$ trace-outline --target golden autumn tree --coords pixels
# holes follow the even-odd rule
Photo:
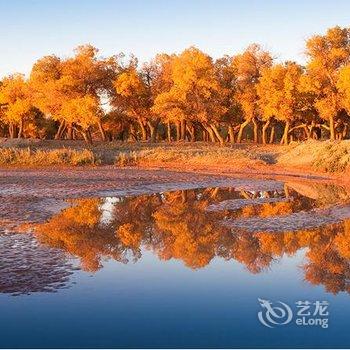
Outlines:
[[[262,70],[262,75],[257,86],[257,91],[259,98],[259,105],[261,112],[261,116],[265,123],[262,130],[262,135],[263,143],[266,143],[266,130],[269,125],[272,118],[283,121],[285,125],[283,136],[281,141],[286,144],[289,142],[289,133],[291,124],[301,113],[299,101],[301,100],[301,93],[299,88],[300,80],[303,72],[301,67],[295,63],[291,62],[287,62],[286,64],[280,64],[269,67]]]
[[[179,54],[160,54],[148,62],[139,65],[134,55],[125,65],[123,54],[107,57],[100,56],[99,50],[91,45],[78,46],[71,57],[60,57],[53,55],[42,57],[33,66],[28,81],[18,75],[6,77],[2,81],[0,105],[0,133],[12,137],[32,137],[66,139],[85,139],[88,143],[99,137],[103,140],[147,140],[153,142],[168,140],[226,142],[241,142],[245,134],[249,138],[252,131],[254,142],[260,142],[260,133],[263,143],[272,142],[283,132],[281,143],[286,143],[292,140],[321,139],[323,128],[331,139],[348,138],[350,129],[350,28],[333,27],[324,34],[312,36],[306,44],[307,63],[305,67],[289,62],[272,66],[273,60],[270,53],[253,43],[243,52],[214,60],[207,54],[194,47],[190,47]]]
[[[128,116],[137,122],[141,132],[141,140],[146,141],[148,137],[147,128],[147,121],[151,114],[150,110],[151,106],[150,92],[140,74],[137,70],[137,62],[131,62],[130,66],[116,78],[114,85],[116,93],[113,104],[126,112]]]
[[[92,143],[91,131],[91,127],[99,122],[99,119],[102,112],[101,111],[98,100],[94,96],[88,95],[84,95],[83,97],[79,97],[70,99],[63,105],[61,113],[65,116],[65,121],[71,125],[75,129],[82,134],[84,140],[88,143]]]
[[[125,112],[121,110],[116,109],[112,109],[104,115],[103,120],[103,126],[106,136],[106,138],[110,141],[119,139],[123,141],[128,140],[137,141],[137,136],[134,128],[133,119]]]
[[[1,119],[8,126],[9,130],[10,138],[16,137],[21,138],[22,136],[24,123],[27,117],[28,118],[33,107],[31,100],[31,92],[28,83],[22,74],[16,74],[4,78],[0,86],[0,105],[2,105],[2,113]]]
[[[90,45],[83,45],[75,49],[75,56],[63,60],[55,56],[47,56],[37,61],[33,66],[30,77],[30,83],[34,92],[34,100],[37,107],[42,110],[45,115],[59,122],[59,127],[56,136],[57,139],[61,138],[66,132],[67,138],[72,138],[74,129],[80,130],[81,125],[75,123],[71,116],[65,113],[68,113],[72,104],[71,100],[81,99],[87,101],[90,97],[90,102],[93,100],[100,105],[96,110],[101,111],[103,100],[112,94],[112,82],[115,76],[116,66],[115,60],[113,57],[105,59],[97,57],[98,50]],[[101,113],[97,113],[93,119],[95,125],[97,125],[103,139],[106,139],[101,121]]]
[[[223,114],[226,112],[225,108],[220,102],[220,86],[215,77],[214,65],[212,59],[194,46],[182,52],[179,56],[173,58],[172,62],[171,75],[172,84],[169,90],[159,94],[156,98],[153,109],[156,113],[166,115],[168,119],[177,122],[180,126],[178,129],[178,139],[186,139],[186,124],[188,121],[193,122],[199,122],[208,132],[211,136],[212,142],[217,138],[221,144],[225,141],[219,131],[219,123]]]
[[[350,110],[350,65],[348,65],[339,70],[339,75],[337,81],[337,88],[339,89],[341,106],[345,109],[346,109],[349,114]]]
[[[61,112],[64,105],[71,97],[71,88],[68,79],[63,77],[62,67],[62,63],[59,57],[53,55],[51,56],[46,56],[40,59],[33,65],[30,76],[30,84],[33,91],[33,96],[34,104],[45,114],[48,119],[49,117],[60,124],[55,136],[55,140],[61,138],[66,128],[66,122],[64,117]]]
[[[237,80],[237,84],[235,94],[235,98],[239,103],[241,114],[240,129],[237,138],[237,142],[241,142],[244,129],[249,123],[253,123],[254,129],[254,141],[258,143],[258,129],[257,118],[259,117],[258,112],[258,102],[257,85],[263,69],[272,65],[272,56],[266,51],[262,50],[260,46],[256,44],[252,44],[241,54],[236,55],[233,59],[232,64],[232,68]]]
[[[63,61],[62,66],[62,71],[63,75],[75,96],[81,98],[87,96],[92,96],[99,105],[98,111],[102,112],[95,116],[95,125],[97,126],[103,140],[106,139],[101,119],[103,110],[103,105],[107,104],[114,92],[113,82],[117,73],[118,67],[115,56],[104,58],[98,56],[99,50],[91,45],[88,44],[79,46],[74,50],[75,54],[74,56]],[[72,126],[68,121],[68,131],[72,131]]]
[[[347,115],[347,117],[345,123],[345,127],[342,133],[339,138],[343,138],[347,134],[349,127],[350,119],[349,114],[350,116],[350,65],[348,65],[340,69],[337,83],[337,87],[339,91],[340,95],[340,104],[342,108],[346,111]]]
[[[139,70],[137,60],[133,58],[130,61],[128,67],[124,68],[115,80],[114,85],[116,93],[113,102],[114,107],[127,114],[130,119],[136,121],[141,133],[141,139],[144,141],[149,140],[155,143],[157,136],[158,127],[161,117],[153,108],[155,97],[168,88],[170,77],[170,62],[173,56],[162,54],[149,62],[144,63]]]
[[[172,82],[171,77],[171,65],[174,55],[162,54],[158,54],[153,60],[142,65],[140,73],[145,83],[151,108],[149,113],[149,121],[146,121],[150,131],[150,137],[152,142],[156,142],[157,129],[161,120],[165,123],[167,123],[167,132],[168,140],[171,140],[171,130],[170,121],[166,119],[166,116],[156,113],[155,109],[152,108],[154,106],[154,102],[157,96],[170,88]]]
[[[267,143],[266,133],[267,129],[270,125],[273,118],[280,115],[279,110],[279,106],[283,98],[284,92],[284,88],[285,66],[281,65],[275,65],[271,67],[266,68],[262,71],[262,75],[260,79],[257,87],[257,91],[259,98],[258,104],[260,109],[261,118],[264,123],[262,130],[262,143],[265,144]],[[272,143],[273,137],[272,132],[271,130],[270,140]]]
[[[215,61],[214,65],[215,69],[215,73],[216,79],[220,87],[220,101],[221,105],[225,108],[225,112],[222,116],[222,121],[226,127],[228,136],[228,140],[233,144],[236,140],[236,135],[240,127],[239,124],[240,111],[239,102],[236,98],[237,78],[232,68],[232,57],[225,55]]]
[[[335,27],[328,30],[325,35],[316,35],[310,38],[307,42],[306,52],[309,59],[307,66],[306,84],[310,92],[315,93],[315,106],[321,118],[329,123],[330,140],[335,140],[335,119],[342,108],[337,83],[339,70],[350,62],[350,29],[346,28]]]

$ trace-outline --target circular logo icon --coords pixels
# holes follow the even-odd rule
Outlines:
[[[292,319],[293,313],[291,309],[287,304],[280,301],[276,303],[278,305],[273,305],[273,303],[267,300],[261,299],[259,298],[258,300],[263,310],[258,313],[258,318],[261,323],[265,326],[270,328],[274,328],[276,326],[285,325],[289,323]]]

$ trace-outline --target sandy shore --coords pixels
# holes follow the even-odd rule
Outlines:
[[[21,195],[29,195],[50,198],[58,198],[93,196],[99,195],[101,191],[116,190],[145,187],[156,184],[168,184],[177,183],[179,188],[184,184],[193,183],[198,185],[233,178],[273,179],[282,181],[294,178],[299,180],[348,182],[346,178],[341,176],[313,172],[300,169],[289,169],[272,166],[261,166],[253,168],[242,168],[236,169],[225,166],[185,167],[180,165],[168,164],[164,166],[154,165],[147,167],[126,167],[120,168],[112,166],[86,167],[29,168],[0,168],[0,196]]]

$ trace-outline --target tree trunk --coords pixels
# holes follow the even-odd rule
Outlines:
[[[14,127],[13,123],[10,123],[9,126],[9,135],[12,140],[15,136],[14,133],[15,133],[14,131]]]
[[[137,142],[137,139],[134,126],[132,123],[130,126],[129,133],[129,137],[131,137],[131,140],[135,142]]]
[[[331,140],[335,140],[335,130],[334,121],[334,117],[332,117],[334,116],[330,117],[329,122],[330,139]]]
[[[289,141],[288,138],[290,125],[290,121],[288,119],[285,124],[284,132],[283,136],[281,140],[281,144],[285,144],[287,145]]]
[[[176,123],[176,141],[180,141],[181,137],[181,127],[179,119]]]
[[[272,144],[274,143],[275,135],[275,127],[274,124],[271,128],[269,143]]]
[[[230,126],[229,124],[228,128],[229,140],[231,144],[234,144],[235,143],[235,139],[234,130],[231,124]]]
[[[252,120],[253,126],[254,142],[254,143],[258,143],[259,139],[258,141],[258,123],[256,119],[254,117]]]
[[[307,140],[311,138],[313,127],[313,126],[308,127],[307,125],[303,127],[305,134]]]
[[[217,128],[214,124],[211,124],[210,126],[218,140],[219,140],[220,145],[224,145],[224,139],[220,134]]]
[[[209,137],[208,133],[204,127],[202,129],[202,139],[204,142],[208,142],[209,141]]]
[[[188,132],[190,136],[190,140],[191,142],[195,142],[195,129],[193,124],[191,122],[190,125],[187,125],[187,132]]]
[[[155,144],[157,136],[158,125],[160,121],[159,117],[158,119],[155,120],[154,124],[151,123],[153,122],[147,122],[147,124],[150,130],[150,141]]]
[[[23,128],[24,124],[23,126],[24,123],[22,118],[20,121],[17,137],[18,139],[22,138]]]
[[[181,120],[181,140],[187,141],[186,140],[186,120],[182,119],[184,120]]]
[[[267,143],[267,139],[266,134],[267,128],[268,128],[270,124],[270,120],[267,120],[264,124],[262,130],[262,143],[265,144]]]
[[[150,122],[147,122],[147,125],[150,131],[150,137],[149,141],[152,143],[155,143],[156,137],[156,129],[154,125]]]
[[[216,142],[215,134],[214,133],[213,129],[209,126],[204,126],[205,130],[207,131],[209,136],[209,140],[212,142]]]
[[[98,122],[99,133],[100,131],[102,141],[106,141],[107,140],[105,131],[103,127],[103,125],[100,119]]]
[[[169,120],[167,123],[167,134],[168,142],[171,142],[172,141],[171,136],[171,124]]]
[[[88,143],[88,139],[87,135],[85,131],[82,131],[81,133],[85,142]]]
[[[144,124],[141,118],[138,118],[138,123],[140,127],[141,133],[141,139],[142,141],[146,141],[147,139],[147,132]]]
[[[342,135],[343,138],[346,138],[348,133],[348,126],[347,123],[344,127]]]
[[[88,130],[83,130],[82,132],[81,130],[82,137],[83,135],[84,141],[88,144],[92,144],[92,140],[90,131]]]
[[[249,123],[251,121],[247,120],[243,122],[240,126],[240,127],[237,138],[237,143],[241,143],[242,139],[243,132],[245,128]]]
[[[59,127],[55,135],[54,139],[57,140],[61,139],[61,137],[65,128],[65,122],[63,119],[60,123]]]
[[[72,140],[73,138],[73,127],[71,123],[67,126],[67,139]]]
[[[92,135],[91,130],[92,129],[88,128],[87,133],[90,143],[92,144]]]

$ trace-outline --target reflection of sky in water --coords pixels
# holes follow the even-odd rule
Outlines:
[[[103,199],[103,202],[100,207],[101,214],[101,218],[100,219],[101,223],[106,225],[110,223],[113,217],[113,211],[115,204],[116,204],[122,200],[118,197],[107,197]]]
[[[186,268],[178,261],[160,262],[151,252],[144,252],[142,262],[125,265],[109,261],[93,278],[84,272],[77,275],[77,285],[70,289],[61,291],[57,294],[41,294],[12,298],[6,295],[0,295],[2,337],[0,343],[2,347],[13,346],[21,346],[49,347],[54,344],[59,347],[164,347],[168,346],[181,347],[230,347],[241,346],[252,347],[256,346],[281,347],[285,346],[328,347],[346,346],[349,342],[347,318],[350,309],[347,295],[341,294],[336,297],[325,293],[321,287],[313,287],[302,281],[302,273],[297,267],[302,262],[303,256],[301,252],[292,258],[284,258],[268,272],[255,275],[248,273],[240,264],[216,259],[209,266],[197,271]],[[326,329],[299,327],[290,325],[275,329],[268,329],[258,324],[257,315],[259,309],[258,298],[265,298],[271,300],[281,300],[291,304],[298,300],[326,300],[330,301],[330,328]]]
[[[306,252],[309,248],[301,248],[291,256],[284,254],[260,273],[252,273],[242,264],[233,259],[227,260],[215,256],[209,264],[196,270],[186,267],[180,259],[161,260],[151,247],[141,246],[142,258],[135,263],[124,264],[113,260],[106,261],[101,255],[103,267],[94,273],[79,271],[73,271],[71,288],[59,290],[55,293],[40,293],[13,297],[7,294],[0,294],[0,347],[179,347],[349,347],[350,337],[348,332],[349,294],[342,292],[335,295],[326,292],[323,285],[311,285],[305,278],[302,266],[307,262]],[[258,298],[285,302],[292,306],[299,300],[326,300],[330,302],[329,328],[301,327],[291,324],[273,329],[264,328],[258,321],[257,314],[260,309]],[[123,200],[119,197],[106,197],[99,204],[100,217],[99,224],[108,225],[113,222],[115,209]],[[255,198],[268,198],[266,192],[246,191]],[[203,191],[194,195],[195,200],[204,200]],[[166,199],[166,193],[160,193],[160,199],[163,203]],[[281,193],[275,192],[269,195],[278,198]]]

